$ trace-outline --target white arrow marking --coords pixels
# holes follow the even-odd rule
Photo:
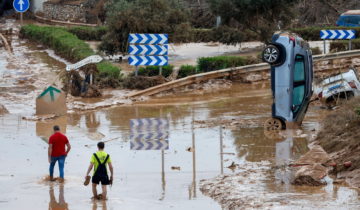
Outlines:
[[[163,61],[158,65],[165,65],[167,60],[164,58],[166,57],[160,56],[160,59]]]
[[[150,43],[151,44],[156,43],[158,39],[157,38],[154,34],[150,34],[150,36],[152,39]]]
[[[334,39],[336,36],[337,35],[335,31],[334,30],[330,30],[330,31],[332,34],[330,37],[330,39]]]
[[[133,61],[129,64],[132,65],[136,65],[137,61],[138,63],[138,58],[137,60],[136,56],[131,56]],[[136,124],[135,122],[134,124]]]
[[[323,32],[323,37],[322,35],[321,39],[326,39],[328,35],[327,31],[325,30],[321,31]]]
[[[22,0],[20,0],[18,3],[20,7],[20,11],[23,11],[23,7],[24,1]]]
[[[148,38],[144,35],[146,34],[141,34],[139,35],[143,38],[142,39],[141,43],[146,43],[147,39]]]
[[[157,60],[156,61],[155,57],[152,57],[152,63],[151,61],[150,65],[155,65]]]
[[[138,39],[136,35],[135,34],[131,34],[132,38],[133,38],[132,43],[136,43]]]
[[[167,40],[167,38],[164,34],[160,34],[161,40],[160,44],[164,44]]]
[[[339,40],[340,39],[344,39],[346,34],[345,33],[343,30],[339,30],[340,34]]]
[[[345,37],[348,39],[352,39],[354,36],[355,35],[353,31],[352,30],[348,30],[349,36],[350,37]]]

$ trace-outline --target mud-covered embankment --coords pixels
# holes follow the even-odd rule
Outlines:
[[[345,103],[337,110],[327,116],[323,122],[322,127],[316,139],[316,143],[322,146],[325,150],[335,162],[336,166],[332,172],[337,177],[335,178],[345,180],[350,185],[354,187],[360,188],[360,132],[359,128],[360,124],[360,114],[356,111],[360,105],[360,97],[351,100]]]

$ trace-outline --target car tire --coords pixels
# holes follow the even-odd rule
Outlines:
[[[270,118],[266,120],[264,124],[264,129],[268,131],[275,131],[284,129],[284,128],[283,124],[281,120],[276,118]]]
[[[263,50],[262,57],[263,61],[264,61],[270,64],[271,65],[275,65],[279,63],[281,54],[280,51],[280,50],[277,46],[273,45],[269,45]]]

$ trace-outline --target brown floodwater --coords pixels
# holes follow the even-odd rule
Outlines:
[[[26,102],[34,101],[37,94],[66,63],[42,47],[14,38],[13,42],[16,61],[14,65],[10,65],[12,59],[1,53],[0,60],[0,94],[2,102],[9,108],[11,114],[0,116],[0,159],[2,166],[0,173],[0,209],[122,209],[221,209],[220,204],[200,192],[198,186],[200,180],[213,178],[221,174],[236,174],[228,167],[233,162],[240,165],[245,165],[254,163],[267,166],[265,173],[255,177],[260,183],[254,188],[238,183],[238,191],[244,191],[244,196],[255,196],[280,199],[286,201],[291,200],[291,205],[281,202],[274,206],[275,209],[308,209],[312,208],[329,209],[359,208],[359,191],[345,186],[333,185],[330,180],[328,186],[314,187],[299,187],[288,184],[292,174],[282,167],[306,152],[308,140],[314,133],[313,129],[319,129],[319,124],[328,111],[315,104],[310,107],[301,130],[289,131],[283,139],[268,139],[264,133],[262,124],[270,115],[271,96],[269,84],[242,84],[234,83],[230,89],[218,90],[207,93],[182,93],[151,98],[147,101],[134,104],[78,113],[74,112],[56,119],[38,122],[25,120],[21,118],[33,112],[34,105]],[[91,201],[91,188],[83,186],[84,176],[92,153],[96,151],[96,143],[101,140],[106,142],[106,150],[111,156],[115,170],[114,185],[109,188],[107,202]],[[169,150],[130,150],[130,119],[151,118],[168,118],[170,123],[169,130]],[[49,182],[45,179],[48,173],[47,150],[47,140],[54,124],[60,125],[61,129],[69,138],[73,148],[66,159],[65,172],[65,184]],[[35,88],[35,93],[17,83],[24,74],[27,79],[35,77],[35,81],[31,83]],[[241,122],[229,125],[228,121]],[[55,167],[55,177],[59,173]]]
[[[269,88],[260,84],[234,84],[231,89],[195,96],[191,94],[158,97],[136,105],[116,107],[79,114],[74,113],[56,119],[43,122],[23,121],[19,115],[11,114],[0,117],[0,135],[3,145],[0,149],[0,158],[3,166],[0,175],[1,190],[0,209],[44,209],[54,205],[71,209],[221,209],[220,205],[208,197],[201,194],[197,187],[199,180],[212,178],[223,173],[228,174],[237,173],[227,168],[231,163],[244,164],[248,162],[270,162],[272,166],[283,165],[307,151],[307,139],[303,137],[286,138],[282,141],[269,139],[265,137],[261,123],[269,116],[271,99]],[[265,175],[263,185],[258,190],[269,195],[280,194],[285,198],[298,200],[304,207],[311,206],[320,199],[327,203],[346,202],[359,203],[358,191],[344,186],[329,185],[324,187],[294,187],[287,182],[289,175],[284,172],[270,168]],[[107,141],[106,150],[111,156],[115,170],[115,183],[109,190],[109,200],[105,202],[91,202],[91,189],[82,185],[84,175],[91,155],[96,149],[96,143],[100,140]],[[130,119],[162,117],[170,121],[169,149],[163,153],[159,150],[130,150]],[[65,173],[66,181],[64,186],[44,180],[48,170],[46,140],[51,133],[51,127],[57,123],[69,138],[73,148],[66,160]],[[196,123],[192,132],[192,121],[213,120],[217,119],[245,119],[256,122],[251,126],[241,125],[234,127],[221,129],[221,120],[217,125],[201,126]],[[318,127],[318,120],[328,111],[314,107],[309,108],[309,114],[304,123],[304,133],[312,133],[311,129]],[[180,167],[180,170],[172,170],[172,167]],[[331,208],[330,204],[323,207]],[[188,151],[189,147],[196,148]],[[59,171],[55,170],[55,176]]]

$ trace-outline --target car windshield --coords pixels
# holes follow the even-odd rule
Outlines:
[[[299,110],[304,98],[305,92],[305,61],[303,56],[299,55],[297,55],[295,60],[294,73],[294,81],[293,98],[292,102],[293,106],[293,112],[295,113]]]
[[[340,17],[338,21],[340,23],[347,24],[356,25],[360,25],[360,15],[353,15],[351,16],[340,16]]]

